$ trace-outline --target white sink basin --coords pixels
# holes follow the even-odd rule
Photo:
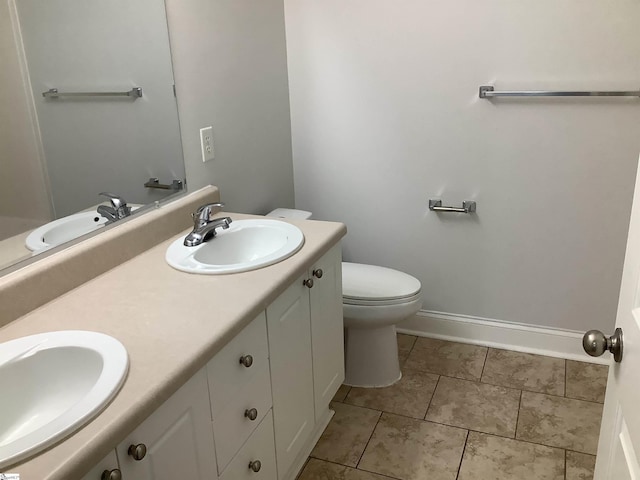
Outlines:
[[[172,267],[185,272],[201,274],[227,274],[253,270],[277,263],[291,256],[301,248],[304,242],[304,237],[302,232],[298,227],[282,221],[267,219],[249,219],[233,221],[227,230],[218,229],[216,237],[195,247],[187,247],[183,245],[184,238],[180,237],[169,246],[166,253],[166,260]]]
[[[85,331],[59,331],[25,337],[0,344],[0,383],[2,390],[0,397],[0,470],[41,451],[81,427],[98,414],[115,395],[123,384],[128,367],[128,357],[125,348],[119,341],[105,334]]]
[[[86,211],[61,218],[46,224],[32,231],[27,237],[25,241],[26,247],[30,250],[36,252],[50,248],[61,244],[93,231],[104,226],[107,220],[95,211]]]
[[[25,246],[35,254],[69,241],[103,227],[107,223],[107,219],[98,214],[96,210],[89,210],[67,216],[48,223],[32,231],[25,239]],[[142,205],[130,205],[132,211],[137,210]]]

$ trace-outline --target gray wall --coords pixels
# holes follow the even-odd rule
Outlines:
[[[614,321],[640,141],[640,106],[637,99],[480,100],[477,94],[479,85],[494,83],[504,89],[637,89],[640,76],[640,3],[625,1],[599,2],[521,0],[516,2],[459,0],[436,2],[365,0],[285,0],[292,117],[296,207],[314,211],[317,218],[344,221],[350,229],[344,243],[345,259],[399,268],[417,276],[423,282],[425,310],[577,330],[598,328],[609,331]],[[477,216],[434,214],[427,209],[428,198],[441,198],[447,204],[459,205],[463,200],[477,200]]]
[[[0,188],[0,216],[26,221],[24,230],[31,226],[30,222],[41,224],[51,219],[51,207],[47,183],[40,156],[40,142],[37,124],[30,108],[31,96],[26,69],[22,68],[20,51],[22,46],[19,35],[14,35],[14,26],[11,19],[16,17],[12,2],[0,1],[0,80],[0,165],[2,169],[2,188]],[[7,226],[8,218],[0,222],[0,237],[9,236],[23,230],[19,226],[17,231]]]
[[[256,213],[265,213],[276,206],[291,207],[294,201],[284,19],[282,0],[166,0],[172,54],[188,185],[191,190],[209,184],[219,186],[222,199],[230,211]],[[201,161],[199,128],[213,125],[215,160],[205,163]]]

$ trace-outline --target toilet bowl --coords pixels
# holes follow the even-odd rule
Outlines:
[[[385,267],[354,263],[342,262],[343,311],[345,332],[345,385],[361,387],[386,387],[401,379],[396,336],[396,324],[412,316],[422,307],[421,283],[417,279],[405,273]],[[311,219],[311,212],[291,209],[275,209],[266,216],[281,218]]]
[[[379,266],[343,262],[342,267],[343,293],[343,308],[345,332],[345,384],[360,387],[383,387],[393,384],[401,378],[396,337],[396,324],[414,315],[422,307],[421,284],[417,279],[405,273]]]

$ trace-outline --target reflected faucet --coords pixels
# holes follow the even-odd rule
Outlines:
[[[194,222],[194,229],[185,237],[184,246],[191,247],[199,245],[215,237],[217,228],[228,229],[233,220],[229,217],[223,217],[211,220],[215,208],[217,214],[225,204],[223,203],[213,203],[200,206],[192,215]]]
[[[108,197],[111,203],[111,207],[103,205],[98,206],[97,211],[100,215],[107,219],[109,223],[122,219],[131,215],[131,209],[123,198],[107,192],[102,192],[98,195]]]

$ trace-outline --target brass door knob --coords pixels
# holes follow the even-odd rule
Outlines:
[[[247,368],[251,367],[253,363],[253,357],[250,355],[243,355],[245,356],[241,356],[239,362],[241,364]]]
[[[140,461],[145,458],[147,451],[147,447],[143,444],[132,445],[129,446],[127,453],[135,460]]]
[[[596,357],[600,356],[607,350],[613,354],[615,362],[621,362],[623,353],[623,337],[621,328],[617,328],[612,336],[607,338],[601,331],[595,330],[591,330],[586,332],[583,337],[583,348],[588,355]]]
[[[261,462],[258,460],[254,460],[256,461],[251,461],[249,464],[249,469],[256,473],[260,471],[261,467]]]
[[[258,412],[257,409],[253,408],[245,410],[244,416],[250,420],[252,421],[256,420],[258,416]]]
[[[314,283],[313,279],[310,278],[308,279],[303,280],[303,285],[309,288],[312,288],[314,284]]]
[[[322,278],[323,274],[323,270],[319,268],[318,269],[314,269],[312,272],[312,275],[319,279]]]
[[[122,475],[120,470],[118,469],[115,469],[111,470],[104,470],[101,475],[101,480],[122,480]]]

